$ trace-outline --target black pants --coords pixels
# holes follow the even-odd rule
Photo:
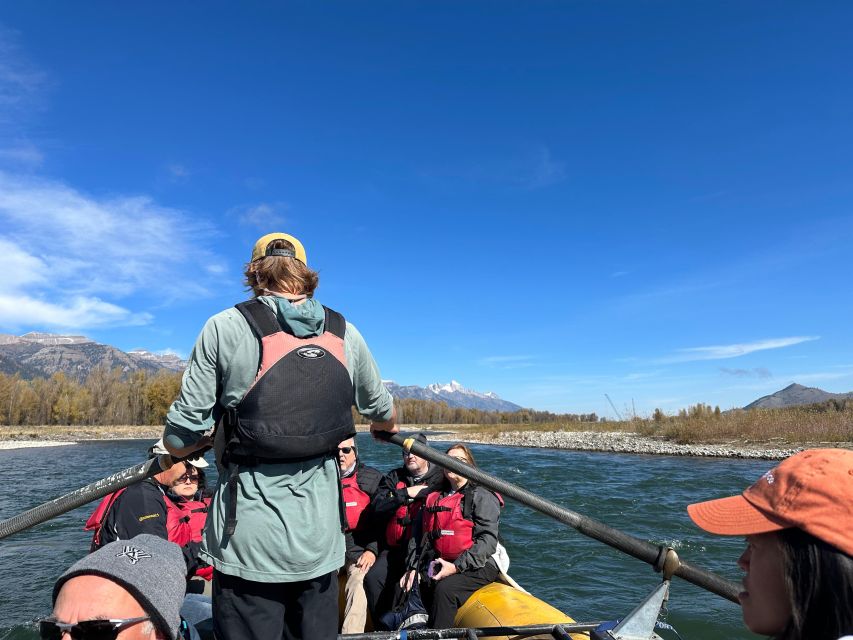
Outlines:
[[[476,590],[496,580],[499,572],[495,564],[490,560],[485,566],[479,569],[451,575],[437,582],[432,582],[432,587],[421,590],[430,613],[429,628],[440,629],[453,628],[457,611]]]
[[[338,587],[337,570],[312,580],[287,583],[266,583],[251,581],[214,571],[213,580],[213,622],[215,638],[221,640],[336,640],[338,631]]]
[[[399,590],[399,580],[405,571],[405,558],[403,549],[384,549],[379,553],[374,564],[366,574],[364,580],[364,587],[371,616],[375,624],[380,619],[381,615],[391,610],[396,594]]]

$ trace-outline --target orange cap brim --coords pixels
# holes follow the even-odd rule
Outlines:
[[[793,525],[777,517],[765,513],[753,505],[741,495],[687,505],[687,510],[690,517],[696,525],[708,532],[721,535],[748,535],[776,531],[792,527]]]

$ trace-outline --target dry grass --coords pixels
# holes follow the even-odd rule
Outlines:
[[[683,444],[759,443],[776,444],[833,444],[853,442],[853,408],[842,411],[824,411],[799,407],[786,409],[741,411],[728,412],[719,416],[709,415],[682,417],[667,417],[659,421],[647,419],[601,422],[559,422],[521,425],[515,424],[483,425],[429,425],[435,429],[494,436],[502,433],[524,431],[552,432],[556,431],[633,432]],[[423,428],[412,424],[411,429]]]

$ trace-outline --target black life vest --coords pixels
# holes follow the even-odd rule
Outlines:
[[[256,379],[237,406],[228,410],[228,421],[231,427],[227,447],[228,455],[232,457],[253,457],[260,461],[291,461],[310,458],[334,452],[341,441],[354,435],[355,431],[351,408],[353,403],[353,386],[346,364],[344,341],[346,322],[342,315],[326,307],[324,332],[316,337],[298,338],[284,331],[272,309],[258,299],[236,305],[260,342],[260,364]]]
[[[324,306],[325,315],[324,332],[316,337],[298,338],[284,331],[272,309],[257,298],[236,305],[259,341],[260,362],[256,378],[242,399],[236,406],[227,409],[223,418],[226,432],[223,462],[229,466],[229,502],[226,535],[233,535],[236,525],[236,509],[239,465],[252,466],[262,462],[285,462],[309,459],[332,454],[340,442],[355,435],[352,411],[354,388],[347,369],[344,342],[346,322],[342,315]]]

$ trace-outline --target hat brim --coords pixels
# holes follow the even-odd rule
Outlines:
[[[746,535],[764,533],[790,528],[791,524],[779,518],[762,511],[749,502],[743,495],[739,495],[687,505],[687,510],[690,517],[696,525],[708,532],[721,535]]]
[[[209,466],[209,464],[202,456],[197,458],[189,459],[183,459],[184,462],[193,466],[197,468],[204,468]]]

